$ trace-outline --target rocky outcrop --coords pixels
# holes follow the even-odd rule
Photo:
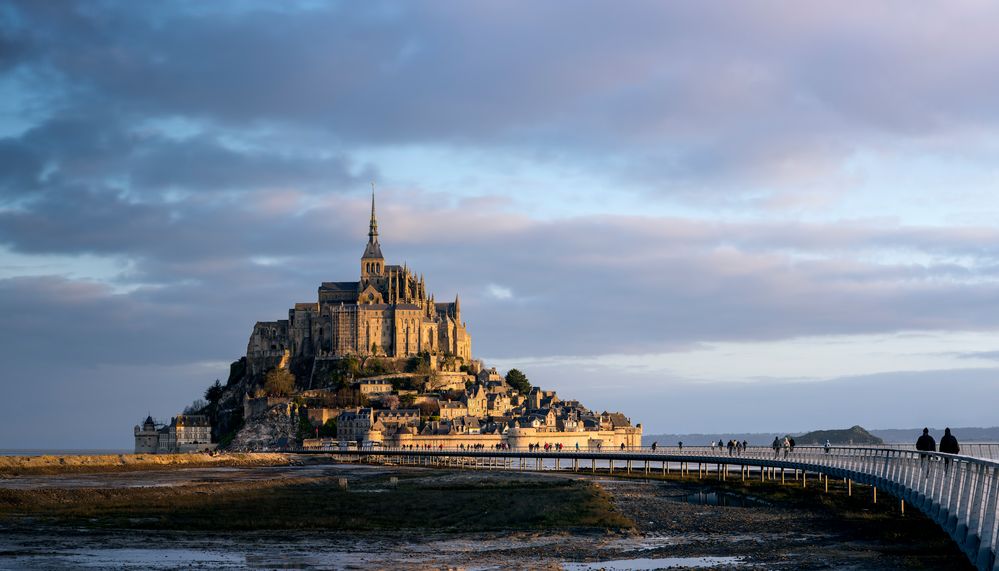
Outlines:
[[[295,445],[295,434],[297,426],[296,417],[293,413],[294,405],[286,403],[272,407],[262,414],[246,419],[244,424],[228,447],[231,450],[259,450],[268,449],[273,450]]]

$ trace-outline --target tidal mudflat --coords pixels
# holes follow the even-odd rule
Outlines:
[[[932,523],[911,511],[902,517],[884,500],[875,507],[862,497],[770,485],[667,480],[663,481],[530,473],[453,471],[359,465],[305,465],[270,467],[213,467],[82,474],[17,476],[0,479],[0,568],[68,569],[77,568],[442,569],[652,569],[669,568],[752,569],[960,569],[968,563]],[[744,501],[695,501],[702,493]]]

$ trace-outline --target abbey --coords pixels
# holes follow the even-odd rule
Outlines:
[[[317,302],[297,303],[289,311],[287,320],[257,322],[248,343],[247,358],[252,364],[284,357],[298,358],[335,359],[350,355],[402,358],[424,353],[436,357],[452,357],[456,367],[471,364],[471,338],[461,318],[460,301],[456,295],[453,302],[438,303],[427,291],[424,278],[404,266],[385,264],[379,240],[373,194],[368,240],[360,260],[359,281],[324,282],[319,286]]]

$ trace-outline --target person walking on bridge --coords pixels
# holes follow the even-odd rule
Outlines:
[[[924,428],[921,436],[917,439],[916,446],[916,451],[929,452],[936,452],[936,443],[933,437],[929,433],[928,428]]]
[[[949,427],[945,429],[945,433],[940,442],[939,450],[941,453],[954,454],[960,454],[960,447],[956,438],[952,435]],[[949,468],[950,458],[945,458],[945,468]]]
[[[943,453],[954,454],[960,454],[960,448],[957,439],[953,436],[949,427],[945,429],[945,433],[940,442],[939,451]]]
[[[781,443],[779,439],[779,437],[775,436],[772,446],[775,455],[774,457],[776,460],[779,456],[779,452],[781,447]]]
[[[920,456],[921,463],[926,465],[926,476],[928,479],[929,471],[928,455],[925,452],[936,452],[936,443],[932,436],[930,436],[928,428],[924,427],[922,435],[917,439],[916,446],[917,451],[923,452]]]

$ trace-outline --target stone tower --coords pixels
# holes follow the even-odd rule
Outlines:
[[[375,201],[374,190],[372,190],[371,209],[371,216],[369,226],[369,240],[366,246],[361,259],[361,278],[364,280],[382,276],[384,272],[385,263],[378,240],[378,234],[375,207]]]

